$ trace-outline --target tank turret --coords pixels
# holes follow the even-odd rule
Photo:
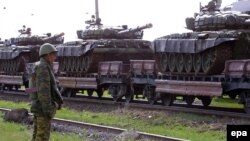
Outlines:
[[[63,37],[64,33],[56,34],[52,36],[51,37],[51,33],[47,33],[43,35],[32,35],[31,32],[31,28],[27,28],[27,30],[25,26],[22,27],[24,28],[17,31],[21,34],[17,37],[13,38],[10,39],[10,43],[8,44],[13,45],[21,46],[32,45],[40,45],[44,43],[58,44],[63,43],[64,39]]]
[[[93,19],[91,20],[86,21],[85,23],[89,24],[86,28],[85,30],[79,30],[77,31],[77,35],[79,39],[119,39],[142,39],[143,35],[143,30],[152,27],[152,24],[150,23],[143,26],[139,26],[135,28],[132,28],[128,29],[127,25],[125,25],[114,27],[105,27],[101,24],[101,20],[100,18],[96,19],[93,18],[96,16],[92,16]]]
[[[132,28],[124,30],[118,32],[118,36],[121,38],[125,38],[129,39],[130,38],[134,38],[141,39],[143,35],[143,31],[141,30],[145,29],[150,28],[153,26],[151,23],[141,26],[139,26],[135,28]]]
[[[153,24],[148,24],[134,28],[130,28],[126,25],[119,26],[113,27],[104,26],[101,22],[101,18],[99,16],[98,4],[98,0],[95,0],[96,15],[91,17],[91,19],[85,22],[87,25],[85,29],[77,31],[77,37],[82,40],[68,42],[64,44],[58,46],[58,55],[60,66],[60,72],[68,72],[65,74],[78,75],[76,74],[96,73],[98,68],[98,63],[104,61],[123,61],[124,64],[129,63],[130,58],[136,60],[146,59],[148,60],[153,59],[153,52],[150,47],[151,47],[151,42],[142,39],[143,35],[143,30],[147,28],[151,28]]]
[[[55,34],[54,36],[50,36],[42,38],[41,39],[43,43],[52,43],[59,42],[56,44],[59,44],[63,42],[63,40],[62,36],[63,38],[64,34],[63,32],[59,34]],[[62,40],[60,40],[61,38]]]

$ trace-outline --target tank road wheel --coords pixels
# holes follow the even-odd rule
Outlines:
[[[183,73],[184,65],[184,55],[182,54],[177,54],[176,60],[176,64],[177,72],[181,73],[182,71]]]
[[[185,71],[186,73],[190,73],[192,70],[193,66],[193,62],[192,55],[190,54],[185,54],[184,57],[184,65]]]
[[[171,73],[175,72],[175,68],[176,64],[175,66],[176,62],[176,58],[174,53],[171,53],[169,56],[169,68],[170,72],[173,72]]]
[[[69,61],[70,60],[68,65],[69,65],[71,73],[72,72],[74,72],[75,64],[75,62],[74,57],[69,57]]]
[[[67,58],[62,58],[62,62],[63,66],[62,67],[63,71],[66,71],[67,67]]]
[[[201,69],[202,63],[202,59],[200,54],[195,54],[193,58],[193,66],[195,73],[199,73]]]
[[[81,57],[80,62],[80,70],[81,72],[85,72],[85,57]]]
[[[16,65],[17,69],[17,72],[23,72],[25,68],[25,58],[23,57],[19,58],[17,58],[18,62],[17,60],[17,67]]]
[[[77,65],[76,59],[78,58],[75,57],[71,57],[71,70],[72,72],[76,71],[76,66],[77,68],[76,64]]]
[[[67,65],[66,66],[66,70],[68,73],[71,69],[71,61],[70,57],[66,57],[65,60]]]
[[[92,61],[90,54],[89,53],[86,57],[85,55],[85,72],[88,72]]]
[[[216,50],[214,49],[209,49],[209,50],[205,52],[202,56],[202,70],[205,74],[209,74],[211,71],[211,69],[214,69],[212,67],[216,59]]]
[[[200,98],[204,107],[207,107],[211,104],[212,98],[208,96],[204,96],[200,97]]]
[[[5,61],[7,62],[6,67],[6,72],[9,72],[10,68],[10,60]]]
[[[166,106],[171,106],[173,104],[174,100],[174,96],[170,94],[164,93],[165,94],[161,94],[161,96],[162,104]]]
[[[7,61],[3,61],[2,64],[1,68],[2,66],[2,71],[5,71],[6,64],[5,66],[6,62]]]
[[[76,57],[76,65],[75,69],[78,73],[79,72],[81,63],[80,62],[80,57]]]
[[[15,59],[14,62],[14,72],[17,72],[18,71],[17,64],[18,61]]]
[[[159,69],[160,67],[161,72],[166,72],[168,69],[168,54],[164,53],[163,52],[160,56],[160,62],[159,65],[160,63]]]
[[[0,60],[0,71],[2,71],[2,62]]]
[[[11,59],[9,62],[9,72],[13,72],[13,68],[12,61]]]
[[[64,71],[64,66],[63,62],[64,64],[63,59],[61,56],[59,59],[58,57],[59,63],[59,69],[60,71]]]
[[[185,100],[188,106],[191,106],[193,103],[195,99],[195,96],[185,96]]]

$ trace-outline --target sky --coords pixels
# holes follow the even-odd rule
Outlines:
[[[65,41],[73,40],[77,38],[76,31],[82,29],[86,29],[85,20],[90,19],[91,15],[95,14],[95,0],[0,0],[0,38],[5,39],[18,36],[18,29],[21,29],[24,24],[32,29],[32,34],[38,34],[40,35],[49,32],[53,34],[64,32],[65,34]],[[194,13],[199,11],[200,1],[202,5],[206,5],[209,0],[99,0],[99,14],[102,21],[103,25],[110,26],[128,25],[129,29],[135,27],[149,23],[153,24],[153,28],[144,30],[144,37],[143,39],[152,41],[154,39],[168,34],[186,32],[185,25],[185,17],[193,17]],[[222,6],[228,5],[237,0],[222,0]]]

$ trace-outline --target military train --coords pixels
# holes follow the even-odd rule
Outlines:
[[[48,42],[55,44],[58,50],[58,64],[54,63],[59,82],[58,84],[61,89],[61,93],[65,96],[74,96],[78,93],[86,91],[90,98],[95,92],[100,99],[106,89],[114,101],[119,101],[124,98],[127,103],[132,102],[135,97],[146,98],[151,105],[160,101],[165,105],[171,106],[176,97],[182,97],[190,107],[196,98],[200,99],[204,106],[211,105],[212,97],[227,94],[232,97],[239,94],[239,102],[243,104],[246,112],[250,114],[250,68],[248,64],[250,64],[249,55],[250,16],[247,12],[243,13],[238,13],[230,11],[224,12],[217,9],[219,3],[212,4],[201,8],[200,13],[195,15],[195,17],[186,19],[187,27],[193,32],[177,34],[173,34],[158,38],[151,42],[142,39],[143,33],[143,29],[152,27],[152,23],[129,29],[126,25],[122,26],[109,28],[103,26],[97,10],[93,19],[86,22],[88,25],[85,30],[77,30],[78,41],[72,41],[64,43],[58,41],[62,34],[44,38],[39,38],[39,43]],[[1,65],[0,63],[1,73],[0,82],[2,90],[10,90],[17,89],[24,84],[27,86],[27,81],[32,70],[33,62],[38,60],[37,56],[30,52],[31,46],[40,44],[36,43],[30,45],[25,42],[21,42],[22,49],[19,45],[1,46],[0,57]],[[18,57],[24,58],[20,63]],[[15,39],[11,39],[10,42],[15,42]]]

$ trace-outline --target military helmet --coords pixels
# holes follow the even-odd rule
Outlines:
[[[47,43],[43,44],[40,48],[39,53],[39,57],[40,57],[47,54],[54,52],[57,52],[57,50],[54,45]]]

